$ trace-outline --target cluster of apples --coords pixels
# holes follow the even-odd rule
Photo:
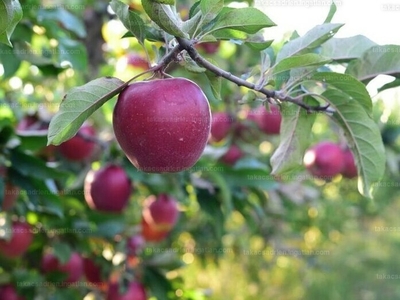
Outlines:
[[[350,149],[330,141],[322,141],[307,150],[304,157],[304,165],[313,176],[323,179],[332,179],[335,175],[341,174],[345,178],[351,179],[357,177],[357,169],[353,154]]]
[[[222,162],[228,165],[234,165],[238,160],[244,156],[244,153],[241,149],[235,142],[235,137],[241,137],[245,135],[249,128],[243,122],[237,122],[237,118],[224,111],[222,112],[214,112],[212,115],[212,121],[209,142],[214,143],[218,143],[226,139],[231,134],[234,138],[226,153],[221,158]],[[270,105],[270,110],[268,110],[262,105],[247,112],[247,121],[255,123],[258,129],[268,135],[278,135],[280,132],[280,126],[282,118],[280,111],[276,105]]]

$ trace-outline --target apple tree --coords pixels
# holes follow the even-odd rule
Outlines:
[[[0,114],[1,170],[0,299],[206,299],[210,296],[207,290],[187,285],[181,271],[194,256],[203,262],[217,262],[228,251],[237,257],[250,251],[242,234],[261,237],[266,244],[279,240],[291,240],[289,233],[280,230],[289,226],[296,236],[313,227],[311,208],[319,201],[347,195],[359,206],[383,192],[381,179],[398,175],[398,170],[386,170],[386,152],[397,154],[396,141],[398,129],[381,125],[382,103],[372,101],[366,85],[380,74],[393,75],[396,80],[381,87],[381,91],[399,86],[400,45],[378,45],[362,35],[345,38],[334,38],[344,24],[332,23],[337,8],[333,2],[325,19],[302,36],[295,32],[282,42],[268,39],[268,28],[277,25],[250,1],[238,2],[211,0],[176,3],[172,0],[112,1],[72,1],[64,5],[49,4],[39,0],[0,0]],[[317,230],[327,237],[332,230],[340,231],[342,226],[328,216],[327,222]],[[306,240],[299,248],[316,249],[319,245]],[[328,202],[319,205],[332,210]]]

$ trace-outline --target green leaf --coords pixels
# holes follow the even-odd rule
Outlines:
[[[396,78],[396,79],[386,84],[385,84],[379,88],[378,87],[378,92],[381,92],[387,89],[394,88],[400,86],[400,78]]]
[[[59,38],[58,49],[59,55],[58,59],[60,64],[64,61],[68,61],[74,69],[79,71],[83,71],[87,70],[88,60],[87,56],[86,47],[80,42],[67,38]]]
[[[37,18],[39,22],[41,22],[49,20],[54,21],[58,23],[61,23],[62,27],[76,34],[80,38],[84,38],[86,35],[86,31],[85,26],[83,22],[83,19],[79,18],[67,10],[60,6],[55,9],[39,9],[37,12]]]
[[[362,81],[368,82],[372,79],[381,74],[392,75],[400,75],[400,45],[385,45],[383,46],[376,46],[372,47],[365,51],[361,58],[353,61],[349,64],[346,70],[346,73],[352,75]]]
[[[10,38],[15,28],[18,23],[22,18],[23,13],[22,8],[18,0],[0,0],[0,42],[12,47],[11,43]]]
[[[181,60],[180,63],[180,64],[184,66],[187,70],[193,73],[202,73],[206,72],[206,70],[205,68],[200,66],[190,57],[188,53],[184,53],[182,62]]]
[[[98,235],[102,237],[109,238],[113,238],[124,230],[126,225],[124,221],[125,220],[119,220],[115,221],[111,220],[112,221],[108,221],[98,224],[97,230],[92,234],[94,235]]]
[[[295,68],[314,66],[318,66],[326,64],[330,62],[331,60],[330,58],[322,56],[317,54],[311,53],[307,53],[307,54],[290,57],[283,59],[276,64],[272,69],[272,74],[275,75],[279,73],[294,69]]]
[[[159,300],[166,300],[171,299],[167,296],[171,290],[173,292],[173,288],[170,281],[156,268],[149,266],[148,266],[144,268],[143,280],[146,287],[148,287],[151,291],[153,296],[154,296]]]
[[[356,36],[345,38],[333,38],[329,40],[322,45],[320,54],[324,56],[332,58],[334,60],[342,62],[348,61],[354,59],[360,58],[366,50],[372,47],[378,45],[366,37],[362,35],[356,35]]]
[[[125,88],[127,84],[117,78],[111,77],[104,77],[102,78],[98,78],[82,86],[74,88],[65,95],[60,105],[59,111],[52,119],[49,126],[48,137],[48,145],[53,144],[58,145],[74,136],[87,118],[107,101],[119,93]]]
[[[222,202],[222,205],[224,209],[224,216],[227,217],[230,215],[233,209],[232,199],[232,195],[229,187],[226,181],[222,175],[218,172],[204,172],[204,176],[205,178],[209,178],[214,185],[219,188],[219,194],[221,198]]]
[[[188,34],[182,31],[181,26],[182,28],[182,21],[178,18],[177,14],[172,11],[171,6],[158,3],[151,0],[142,0],[142,5],[145,11],[153,22],[154,22],[162,29],[166,32],[174,36],[185,38],[189,38]]]
[[[360,193],[367,197],[371,197],[376,184],[383,177],[386,163],[385,158],[385,150],[378,125],[373,120],[365,111],[365,110],[358,102],[351,98],[346,94],[338,90],[332,90],[330,89],[321,94],[328,99],[331,104],[336,110],[333,117],[343,130],[348,143],[353,153],[355,158],[359,176],[358,181],[358,188]]]
[[[3,66],[4,71],[3,78],[7,78],[11,77],[16,73],[19,68],[21,64],[21,60],[15,55],[14,50],[8,46],[1,44],[0,45],[0,61]]]
[[[123,24],[137,39],[142,45],[144,44],[145,34],[145,26],[144,22],[138,14],[133,11],[129,10],[129,5],[125,4],[118,0],[112,0],[110,4],[111,7],[114,11]]]
[[[372,114],[372,101],[368,92],[364,84],[359,81],[350,75],[331,72],[321,72],[313,75],[311,79],[315,80],[320,81],[333,87],[345,93],[359,102],[364,109],[368,114]]]
[[[15,41],[14,44],[14,52],[19,59],[21,60],[25,60],[39,67],[42,66],[55,65],[55,61],[54,61],[50,58],[42,56],[37,55],[36,53],[37,51],[33,49],[32,48],[28,43],[21,41]]]
[[[309,31],[303,36],[294,39],[285,44],[277,55],[276,62],[278,62],[285,58],[290,57],[296,55],[303,54],[312,50],[316,48],[331,38],[344,24],[323,24],[316,26]]]
[[[13,168],[17,169],[19,173],[25,176],[31,176],[38,179],[46,179],[51,178],[62,179],[66,177],[66,173],[59,170],[60,169],[48,167],[44,161],[31,155],[25,153],[16,148],[11,151],[10,159],[12,163]]]
[[[330,7],[330,9],[326,18],[324,22],[325,23],[331,23],[332,20],[337,10],[337,7],[333,0]]]
[[[62,242],[57,242],[53,244],[54,255],[57,257],[61,264],[64,264],[69,261],[70,258],[72,253],[72,250],[69,244]]]
[[[264,50],[270,46],[273,42],[273,40],[270,40],[266,41],[245,41],[244,44],[250,48],[257,51],[261,51]]]
[[[282,108],[281,114],[283,119],[282,120],[280,138],[280,144],[271,157],[272,175],[285,175],[286,177],[291,175],[302,169],[304,153],[309,146],[309,142],[311,139],[312,127],[316,118],[316,113],[309,114],[303,109],[297,106],[285,104]],[[314,100],[314,105],[319,103]]]
[[[201,24],[207,23],[214,19],[223,8],[224,6],[224,1],[222,0],[204,0],[200,1],[200,9],[202,13],[202,17]]]
[[[209,81],[211,89],[212,92],[214,97],[218,100],[221,100],[221,92],[222,82],[222,78],[216,75],[212,72],[208,70],[205,73]]]
[[[214,20],[212,20],[209,24],[205,25],[203,31],[209,33],[213,32],[217,32],[220,30],[232,29],[250,34],[253,34],[264,28],[265,28],[277,25],[267,17],[264,13],[257,9],[252,7],[242,8],[236,8],[224,7]]]

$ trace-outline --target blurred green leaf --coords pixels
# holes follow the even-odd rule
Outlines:
[[[4,72],[3,76],[1,76],[5,79],[13,76],[19,68],[21,64],[21,60],[15,55],[14,50],[14,49],[7,46],[3,44],[0,44],[0,61],[3,66]]]
[[[70,12],[65,9],[61,6],[54,9],[39,9],[37,12],[37,18],[40,23],[46,20],[50,20],[55,21],[61,23],[64,28],[76,34],[80,38],[84,38],[86,35],[86,30],[83,21],[83,19],[79,18]]]
[[[115,235],[119,234],[124,230],[126,225],[124,220],[112,221],[113,220],[109,221],[103,222],[99,224],[98,223],[97,230],[92,234],[107,238],[113,238],[116,236]]]
[[[98,78],[82,86],[71,89],[64,97],[60,105],[60,108],[58,112],[52,119],[49,126],[48,137],[48,145],[53,144],[58,145],[74,136],[87,118],[107,101],[122,91],[126,87],[126,83],[117,78],[111,77],[105,77],[101,78]]]
[[[60,65],[64,61],[68,61],[75,70],[83,71],[87,70],[88,61],[86,49],[84,45],[80,42],[70,39],[66,38],[58,39],[58,45],[57,49],[59,54],[58,58]]]
[[[31,176],[40,179],[54,178],[59,179],[63,179],[66,175],[65,171],[62,171],[58,169],[47,166],[45,162],[42,160],[34,157],[21,151],[18,149],[14,149],[11,153],[11,157],[10,157],[12,164],[13,168],[18,170],[18,172],[26,176]]]
[[[67,243],[58,241],[59,242],[53,243],[53,254],[57,257],[61,264],[64,264],[68,262],[71,256],[72,252],[71,246],[68,244]]]
[[[15,28],[18,23],[22,18],[23,13],[22,8],[18,0],[0,0],[0,42],[12,47],[11,43],[10,38]]]
[[[166,279],[164,275],[157,268],[153,268],[153,267],[148,266],[144,268],[143,279],[144,284],[150,289],[152,293],[157,299],[158,300],[167,300],[171,298],[168,295],[170,291],[172,292],[173,290],[170,281]]]

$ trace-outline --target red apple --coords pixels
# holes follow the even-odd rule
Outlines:
[[[178,220],[179,216],[179,212],[176,200],[172,197],[165,194],[161,194],[157,197],[151,196],[146,199],[145,206],[142,213],[142,234],[145,240],[150,241],[160,241],[164,239],[176,224]]]
[[[86,159],[90,157],[94,151],[96,146],[95,142],[89,140],[94,137],[95,137],[96,133],[94,128],[90,125],[84,124],[78,131],[77,135],[66,141],[58,146],[58,148],[63,157],[71,161],[81,161]]]
[[[357,177],[358,173],[353,154],[350,149],[347,149],[343,151],[344,163],[343,169],[341,172],[341,173],[345,178],[349,178],[349,179]]]
[[[100,266],[95,263],[92,259],[88,258],[83,258],[83,270],[87,281],[94,285],[101,287],[101,286],[105,285],[105,282],[102,277],[101,270]]]
[[[211,136],[211,141],[218,142],[226,138],[233,124],[233,120],[231,116],[226,112],[216,112],[212,114],[211,133],[210,138]]]
[[[304,164],[311,174],[317,177],[325,179],[329,179],[340,173],[342,171],[344,164],[344,156],[341,148],[338,144],[328,141],[324,141],[315,145],[306,151],[304,158]]]
[[[139,55],[134,53],[131,53],[127,55],[127,61],[128,65],[129,65],[136,68],[144,70],[144,71],[149,69],[149,64],[147,60]]]
[[[8,241],[4,240],[0,240],[0,254],[1,254],[7,257],[13,258],[21,256],[26,252],[31,244],[33,239],[33,235],[31,226],[27,223],[18,221],[14,221],[11,226],[12,228],[11,239]]]
[[[244,155],[242,151],[237,145],[233,144],[232,144],[226,153],[221,157],[221,161],[228,165],[234,165],[239,159],[243,157],[243,155]]]
[[[12,285],[8,284],[6,285],[4,285],[0,286],[0,299],[3,300],[24,300],[25,298],[21,296],[19,296],[16,290]]]
[[[218,50],[220,46],[220,41],[215,41],[217,42],[205,42],[197,44],[196,47],[197,49],[201,49],[203,51],[208,54],[215,54]]]
[[[254,112],[250,113],[249,119],[253,119],[261,130],[266,133],[272,135],[276,135],[280,133],[280,128],[282,117],[279,109],[274,105],[270,105],[270,112],[261,104]]]
[[[146,292],[142,284],[138,282],[132,281],[134,282],[130,282],[125,292],[126,293],[121,294],[119,290],[119,284],[115,282],[109,283],[109,288],[107,294],[106,300],[146,300],[147,298]]]
[[[142,235],[137,234],[132,236],[127,239],[127,251],[128,255],[130,255],[134,256],[138,255],[145,245],[145,240]]]
[[[2,210],[6,211],[11,209],[14,205],[18,197],[20,190],[20,188],[7,181],[5,184],[4,191],[4,195],[2,207]]]
[[[63,282],[66,283],[73,283],[78,281],[81,277],[83,273],[83,260],[81,256],[77,253],[73,252],[70,257],[69,261],[64,264],[60,263],[57,257],[52,254],[48,253],[43,256],[41,266],[42,271],[46,274],[47,273],[56,271],[64,273],[68,276]]]
[[[113,125],[116,138],[129,160],[140,170],[151,173],[178,172],[192,167],[200,157],[207,143],[210,131],[211,117],[209,104],[207,98],[199,87],[191,81],[183,78],[170,78],[134,83],[130,85],[120,93],[113,115]]]
[[[93,209],[106,212],[120,212],[127,206],[132,190],[132,186],[131,181],[122,167],[113,164],[109,164],[96,171],[92,170],[86,176],[84,184],[84,197],[89,206]]]

